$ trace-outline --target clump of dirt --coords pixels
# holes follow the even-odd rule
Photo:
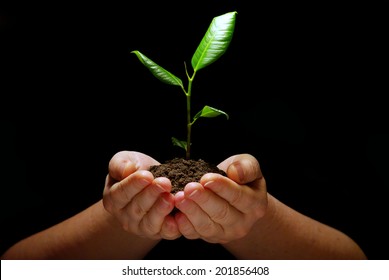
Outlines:
[[[225,172],[217,167],[216,165],[209,163],[201,159],[196,160],[190,159],[178,158],[174,158],[163,163],[159,165],[154,165],[150,167],[150,171],[155,177],[165,177],[171,180],[172,188],[172,193],[174,194],[179,191],[184,189],[185,185],[191,182],[199,182],[202,176],[207,173],[217,173],[222,175],[227,176]]]

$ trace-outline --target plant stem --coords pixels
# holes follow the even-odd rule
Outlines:
[[[187,160],[190,159],[191,155],[191,129],[192,125],[191,120],[191,99],[192,83],[194,76],[193,74],[192,78],[189,78],[188,81],[188,91],[186,95],[187,111],[187,139],[186,158]]]

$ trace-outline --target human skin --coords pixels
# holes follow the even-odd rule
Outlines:
[[[233,155],[217,166],[226,172],[228,177],[210,173],[203,176],[200,182],[189,183],[184,190],[172,195],[170,181],[166,178],[156,178],[146,169],[159,162],[141,152],[121,151],[114,155],[110,161],[102,199],[78,214],[43,231],[37,233],[17,243],[4,253],[1,259],[141,259],[162,239],[173,240],[181,236],[191,239],[202,239],[211,243],[219,243],[239,259],[367,259],[359,246],[349,237],[336,229],[312,219],[292,209],[278,200],[267,192],[266,183],[257,160],[249,154]],[[174,216],[170,214],[174,206],[180,210]]]

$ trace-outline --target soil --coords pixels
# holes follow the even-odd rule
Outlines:
[[[179,191],[184,189],[185,185],[191,182],[199,182],[202,176],[207,173],[218,173],[227,176],[225,172],[213,164],[200,159],[197,160],[180,158],[174,158],[163,163],[159,165],[155,165],[150,167],[150,172],[156,177],[165,177],[171,180],[172,188],[172,193],[174,194]]]

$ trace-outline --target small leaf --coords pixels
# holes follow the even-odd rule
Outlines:
[[[143,54],[140,52],[135,50],[135,51],[130,52],[135,54],[142,63],[142,64],[148,68],[153,75],[161,81],[168,84],[183,87],[183,84],[180,78],[177,77],[154,62],[148,58]]]
[[[199,45],[196,50],[191,60],[192,66],[195,72],[209,65],[217,60],[224,54],[228,47],[232,39],[233,33],[235,28],[235,24],[236,16],[237,12],[233,11],[214,18],[213,19],[207,31]]]
[[[174,137],[171,138],[172,140],[173,145],[183,148],[186,152],[187,149],[187,143],[186,141],[182,141],[177,139]]]
[[[220,110],[206,105],[203,109],[196,114],[193,119],[193,124],[198,118],[202,117],[211,118],[216,117],[220,115],[225,115],[228,120],[229,118],[228,114]]]

